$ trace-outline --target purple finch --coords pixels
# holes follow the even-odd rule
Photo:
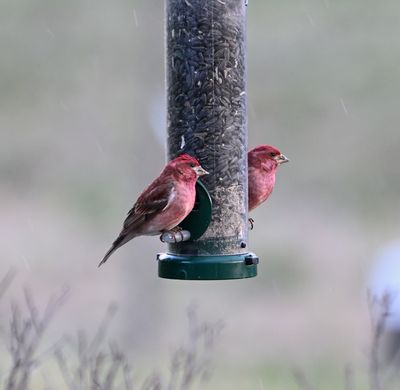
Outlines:
[[[276,171],[279,165],[289,161],[277,148],[267,145],[259,145],[248,152],[248,180],[249,212],[268,199],[274,188]]]
[[[120,234],[104,257],[99,266],[106,262],[114,251],[135,237],[142,235],[157,235],[170,230],[178,226],[181,221],[190,213],[194,205],[196,193],[195,186],[198,177],[208,173],[200,165],[196,159],[187,154],[182,154],[168,163],[160,174],[141,194],[129,212]]]

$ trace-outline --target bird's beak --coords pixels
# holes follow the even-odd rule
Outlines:
[[[205,169],[200,166],[197,166],[193,168],[193,169],[198,176],[201,176],[209,174],[210,173],[205,170]]]
[[[279,155],[274,158],[277,162],[278,164],[282,164],[288,162],[289,162],[289,160],[285,155],[281,154]]]

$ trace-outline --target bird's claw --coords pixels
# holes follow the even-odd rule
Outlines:
[[[253,218],[249,218],[248,221],[250,225],[250,230],[253,230],[254,226],[254,222],[255,222]]]
[[[173,228],[172,229],[163,231],[160,237],[160,241],[165,243],[165,234],[171,234],[171,235],[174,239],[176,243],[177,241],[176,236],[177,238],[177,233],[181,233],[182,229],[183,230],[180,226],[177,226]],[[179,241],[181,241],[180,239]]]
[[[177,227],[170,230],[164,231],[163,231],[160,237],[161,242],[166,243],[176,243],[189,240],[190,238],[190,232],[179,227]]]
[[[178,226],[175,227],[168,231],[175,233],[181,232],[183,229],[182,227]]]

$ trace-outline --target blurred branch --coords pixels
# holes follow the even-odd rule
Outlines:
[[[188,308],[187,312],[189,331],[189,341],[187,347],[178,348],[171,357],[170,374],[169,382],[167,386],[167,390],[187,390],[196,383],[204,381],[210,377],[211,365],[211,357],[215,344],[216,340],[224,326],[221,320],[214,323],[200,322],[197,316],[197,310],[193,305]]]
[[[16,273],[15,269],[10,269],[7,273],[0,281],[0,300],[2,299],[5,293],[15,277]]]
[[[352,366],[349,364],[345,366],[344,373],[344,389],[347,390],[353,390],[355,389],[354,382],[354,372]]]
[[[390,314],[391,298],[390,294],[386,293],[380,298],[373,296],[368,291],[368,300],[371,320],[372,328],[372,338],[370,354],[370,366],[369,370],[370,382],[370,390],[384,390],[384,386],[382,385],[380,356],[381,344],[385,329],[387,320]]]
[[[386,330],[387,320],[391,314],[390,310],[393,299],[390,293],[386,293],[380,297],[373,296],[368,291],[368,305],[370,313],[371,327],[372,331],[371,344],[369,356],[369,390],[384,390],[387,388],[389,376],[383,377],[383,365],[380,358],[381,357],[382,341]],[[294,367],[293,372],[294,378],[299,388],[303,390],[315,390],[315,388],[308,380],[302,370]],[[344,390],[355,390],[354,372],[351,365],[347,365],[344,370]],[[393,369],[398,372],[397,365]]]
[[[75,340],[68,339],[69,350],[75,355],[75,359],[67,359],[65,352],[66,345],[59,347],[55,352],[55,357],[62,376],[69,390],[75,390],[79,389],[86,390],[97,390],[101,389],[106,390],[121,389],[122,385],[126,390],[133,390],[131,374],[131,368],[123,354],[115,342],[109,343],[108,348],[103,348],[111,322],[115,315],[117,310],[116,304],[112,304],[108,308],[102,321],[101,321],[95,334],[91,340],[88,337],[85,332],[79,331]],[[119,384],[117,380],[121,377],[123,378],[123,385]],[[75,366],[67,363],[72,360],[76,361]]]
[[[32,371],[39,363],[39,359],[37,355],[37,351],[43,336],[51,321],[55,313],[64,302],[67,294],[66,289],[57,296],[52,297],[41,315],[34,301],[32,292],[25,288],[25,301],[27,313],[23,313],[19,305],[14,303],[11,307],[11,317],[8,336],[9,340],[9,351],[11,358],[11,368],[5,380],[5,390],[25,390],[28,386],[29,381]]]
[[[292,370],[295,381],[299,388],[303,390],[315,390],[315,387],[310,383],[306,377],[305,373],[300,369],[298,368],[293,368],[293,370]]]
[[[65,336],[46,350],[39,353],[43,338],[57,311],[65,301],[68,291],[64,290],[60,294],[52,296],[43,310],[39,309],[32,292],[29,288],[24,288],[24,306],[12,302],[8,331],[6,335],[11,364],[9,369],[0,379],[0,387],[6,390],[27,390],[33,370],[40,366],[46,357],[51,356],[55,358],[62,377],[69,390],[132,390],[136,389],[132,373],[132,369],[126,357],[116,343],[107,340],[108,330],[117,310],[113,303],[109,307],[92,338],[83,331],[78,331],[75,338]],[[223,327],[223,323],[219,321],[212,323],[199,320],[196,308],[192,306],[187,310],[189,341],[175,350],[171,357],[170,366],[170,373],[167,379],[155,371],[145,379],[140,387],[141,390],[188,390],[210,378],[212,355],[216,341]],[[14,271],[10,271],[0,282],[0,298],[5,293],[15,275]]]
[[[109,342],[105,348],[108,329],[117,309],[113,304],[108,310],[93,339],[89,340],[84,332],[79,332],[75,341],[70,339],[55,351],[55,357],[62,376],[69,390],[100,390],[115,390],[119,389],[132,390],[136,387],[132,377],[132,369],[127,359],[115,342]],[[169,381],[165,386],[162,375],[155,371],[144,380],[140,387],[141,390],[188,390],[196,384],[209,378],[211,357],[217,337],[223,327],[220,321],[213,324],[199,321],[195,310],[192,306],[188,311],[189,335],[188,345],[178,348],[171,357]],[[66,354],[67,347],[75,355],[74,359],[68,358]],[[70,364],[75,361],[76,365]]]
[[[145,380],[141,388],[141,390],[162,390],[162,384],[160,375],[157,373],[153,373]]]

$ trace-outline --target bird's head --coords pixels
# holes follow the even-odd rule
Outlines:
[[[279,149],[269,145],[259,145],[253,149],[248,152],[248,160],[249,166],[259,167],[264,166],[267,168],[275,168],[279,165],[287,162],[290,160],[286,156],[281,153]]]
[[[182,154],[170,161],[168,165],[182,178],[187,180],[191,180],[196,179],[201,176],[209,173],[203,168],[201,166],[197,159],[187,154]]]

